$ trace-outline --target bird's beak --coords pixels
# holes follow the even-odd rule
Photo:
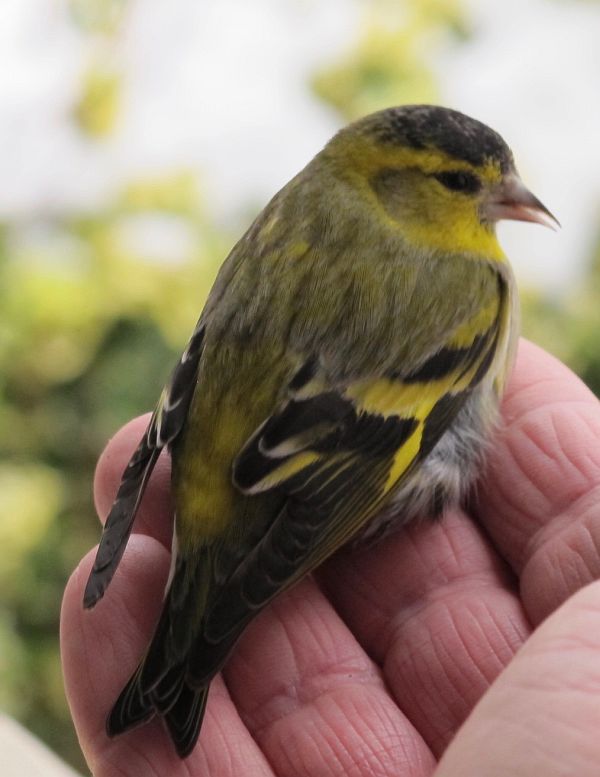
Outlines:
[[[552,229],[560,227],[559,222],[545,206],[526,188],[516,173],[506,176],[493,192],[490,198],[483,206],[485,219],[494,222],[504,219],[539,223]]]

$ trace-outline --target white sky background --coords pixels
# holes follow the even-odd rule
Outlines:
[[[354,43],[365,0],[143,0],[132,2],[123,33],[114,45],[82,36],[68,21],[62,0],[0,0],[0,218],[24,218],[98,206],[133,175],[191,165],[200,172],[214,212],[223,217],[265,201],[316,153],[338,126],[337,116],[309,95],[306,76]],[[477,117],[501,132],[511,145],[524,180],[563,223],[559,234],[532,225],[508,224],[500,226],[501,239],[520,276],[559,291],[580,271],[600,225],[600,4],[578,0],[470,0],[470,16],[476,33],[470,42],[448,48],[437,63],[444,103]],[[97,56],[113,59],[125,74],[124,112],[115,133],[104,142],[89,142],[70,124],[69,113],[80,88],[82,71]]]

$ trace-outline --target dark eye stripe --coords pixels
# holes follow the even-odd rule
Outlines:
[[[482,184],[480,180],[476,175],[466,171],[449,171],[432,175],[449,190],[460,192],[467,194],[474,194],[481,190]]]

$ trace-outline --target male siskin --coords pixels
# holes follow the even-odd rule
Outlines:
[[[160,714],[181,757],[190,753],[199,735],[209,686],[247,624],[263,607],[352,538],[379,535],[420,516],[434,516],[460,501],[475,479],[513,360],[518,327],[517,296],[511,268],[497,241],[495,227],[500,218],[550,223],[554,218],[520,181],[509,148],[498,134],[474,119],[442,107],[415,105],[389,109],[368,116],[341,130],[314,159],[273,198],[225,260],[189,343],[128,466],[106,525],[83,602],[91,608],[103,595],[122,557],[146,483],[163,447],[170,449],[175,510],[172,563],[162,614],[145,656],[115,703],[107,722],[107,733],[115,736]]]

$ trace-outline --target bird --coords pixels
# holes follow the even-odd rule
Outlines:
[[[146,652],[107,716],[106,731],[112,737],[160,716],[181,759],[191,754],[199,735],[211,681],[222,668],[246,626],[270,602],[347,543],[372,542],[415,519],[442,516],[447,508],[461,503],[476,480],[497,421],[499,402],[513,363],[519,327],[518,297],[512,269],[496,237],[496,223],[503,219],[559,224],[550,212],[521,182],[509,147],[496,131],[460,112],[434,105],[406,105],[378,111],[344,127],[267,205],[225,259],[186,348],[127,467],[107,520],[84,594],[84,608],[91,608],[102,598],[122,558],[144,490],[161,451],[170,451],[175,512],[171,565],[162,612]]]

